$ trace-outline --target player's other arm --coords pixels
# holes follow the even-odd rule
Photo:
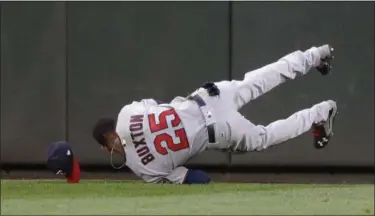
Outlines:
[[[177,184],[207,184],[211,182],[211,180],[209,176],[204,172],[200,170],[188,169],[184,167],[178,167],[172,171],[169,175],[165,177],[166,180],[172,183]]]
[[[189,169],[185,177],[183,184],[209,184],[211,181],[210,177],[204,172],[200,170]]]

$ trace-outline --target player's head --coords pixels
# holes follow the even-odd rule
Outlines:
[[[92,134],[94,138],[101,146],[110,151],[116,146],[115,151],[117,151],[117,144],[120,144],[118,147],[120,151],[121,146],[121,143],[118,143],[119,139],[118,135],[115,130],[116,123],[114,119],[110,118],[100,118],[93,127]]]
[[[70,183],[78,183],[80,179],[80,166],[77,159],[74,155],[72,150],[68,143],[64,141],[61,141],[52,143],[48,146],[48,152],[47,167],[53,172],[58,175],[62,175],[66,177],[67,181]]]
[[[113,153],[117,153],[122,155],[125,156],[125,152],[124,148],[125,144],[123,144],[120,138],[115,129],[116,125],[116,123],[114,119],[108,118],[100,118],[96,123],[93,128],[93,131],[92,131],[94,139],[101,145],[102,149],[106,150],[106,151],[110,152],[111,158],[111,164],[113,168],[117,169],[121,169],[126,164],[126,160],[124,157],[124,161],[122,165],[118,167],[114,165],[113,160]]]

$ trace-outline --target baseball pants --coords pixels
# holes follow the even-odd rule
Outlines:
[[[293,80],[299,75],[305,75],[313,68],[319,66],[321,60],[330,54],[328,46],[312,47],[304,52],[300,51],[293,52],[283,57],[277,61],[255,70],[246,73],[243,80],[221,81],[215,83],[221,91],[219,99],[213,102],[214,107],[220,107],[220,113],[225,113],[218,118],[226,122],[225,126],[219,126],[219,133],[225,134],[227,140],[216,145],[209,145],[209,148],[222,149],[229,149],[233,151],[260,151],[269,147],[294,138],[310,130],[313,124],[327,120],[332,106],[328,101],[324,101],[315,105],[310,108],[301,110],[293,114],[287,118],[275,121],[266,126],[254,124],[239,113],[238,110],[248,103],[288,80]]]

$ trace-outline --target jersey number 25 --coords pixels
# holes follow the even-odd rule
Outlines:
[[[154,144],[157,152],[163,155],[167,155],[168,153],[167,149],[161,145],[163,141],[167,144],[167,148],[173,151],[178,151],[189,148],[189,144],[187,136],[184,128],[174,129],[175,136],[179,138],[180,142],[178,143],[174,143],[173,138],[170,134],[166,133],[162,133],[157,135],[154,140]],[[168,128],[167,116],[172,116],[175,118],[171,122],[171,126],[174,128],[178,126],[181,122],[180,118],[173,108],[168,110],[161,112],[158,117],[159,123],[156,123],[156,119],[155,114],[148,114],[149,125],[151,133],[155,133]]]

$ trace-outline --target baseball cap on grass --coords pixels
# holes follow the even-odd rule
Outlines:
[[[74,155],[72,150],[70,146],[67,142],[63,141],[58,141],[60,142],[55,142],[51,143],[48,147],[48,153],[47,166],[50,170],[56,174],[65,176],[68,183],[78,183],[80,179],[80,167],[79,163],[77,159]]]

